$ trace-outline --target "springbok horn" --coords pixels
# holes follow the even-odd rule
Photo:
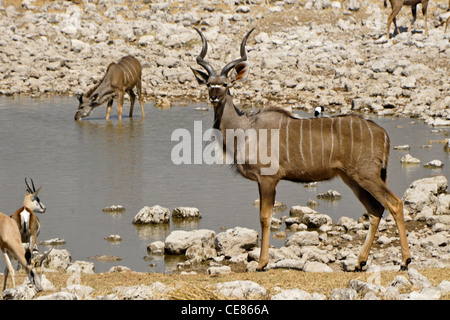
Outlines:
[[[227,75],[232,68],[233,68],[239,63],[247,60],[246,50],[245,48],[247,40],[249,36],[255,28],[252,28],[246,35],[242,41],[240,50],[241,58],[235,60],[227,64],[222,70],[220,74],[222,76],[227,76]]]
[[[27,192],[29,193],[33,193],[33,191],[30,187],[27,181],[27,179],[25,176],[25,181],[27,188]]]
[[[41,190],[43,186],[40,186],[37,191],[34,192],[34,195],[37,196]]]
[[[54,248],[50,248],[50,250],[45,253],[44,254],[40,259],[39,261],[39,265],[42,265],[43,261],[47,258],[49,254],[52,250]]]
[[[197,63],[203,67],[208,73],[209,76],[213,76],[215,75],[215,71],[214,70],[210,64],[203,59],[206,55],[208,47],[206,38],[203,34],[198,28],[194,27],[194,29],[198,32],[202,39],[202,49],[200,54],[196,59]]]
[[[39,187],[37,191],[36,190],[33,179],[31,177],[30,179],[32,184],[34,196],[35,195],[36,197],[41,190],[43,186]]]
[[[33,179],[31,178],[30,178],[32,185],[33,189],[32,190],[33,192],[37,192],[36,191]]]

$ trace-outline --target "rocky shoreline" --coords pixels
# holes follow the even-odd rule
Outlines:
[[[128,54],[136,55],[143,66],[143,90],[146,100],[154,102],[158,108],[195,102],[206,102],[205,89],[199,87],[190,70],[200,49],[200,40],[192,26],[201,27],[210,44],[209,59],[217,68],[237,57],[239,42],[247,29],[257,28],[247,45],[251,72],[246,82],[236,88],[236,101],[243,107],[276,105],[301,109],[310,112],[320,104],[329,113],[367,112],[382,115],[399,115],[422,118],[438,125],[450,123],[450,33],[444,34],[442,24],[448,15],[446,4],[430,3],[428,7],[429,38],[424,36],[422,18],[416,20],[416,31],[407,32],[404,26],[408,25],[410,18],[405,9],[397,18],[401,33],[388,40],[386,36],[386,20],[391,8],[384,8],[381,2],[370,0],[356,0],[345,3],[330,0],[242,1],[163,1],[103,0],[65,1],[1,0],[0,5],[0,62],[0,95],[72,95],[85,92],[102,78],[108,64]]]
[[[264,288],[252,281],[235,281],[210,289],[224,297],[243,299],[301,299],[305,300],[362,299],[385,299],[400,300],[421,299],[432,300],[439,299],[450,292],[450,281],[445,280],[434,287],[418,270],[431,268],[446,270],[450,269],[450,196],[446,177],[442,175],[414,181],[403,195],[404,210],[412,259],[407,277],[399,274],[389,286],[381,286],[378,279],[380,272],[400,270],[401,254],[395,223],[391,215],[383,217],[369,257],[367,272],[373,274],[369,283],[355,279],[351,280],[348,288],[337,288],[328,296],[304,291],[300,288],[279,291],[268,297]],[[369,221],[364,216],[357,221],[344,216],[334,223],[331,218],[308,207],[293,206],[290,210],[290,215],[281,219],[272,218],[273,234],[277,234],[281,224],[285,223],[285,244],[280,248],[270,248],[268,269],[294,270],[310,273],[334,273],[355,271],[358,256],[367,232]],[[243,272],[255,272],[259,256],[258,231],[246,228],[236,227],[216,234],[213,230],[172,231],[165,240],[152,242],[147,249],[149,255],[177,255],[184,258],[172,272],[187,276],[201,273],[213,276]],[[39,297],[39,299],[82,299],[86,298],[107,299],[165,299],[173,289],[156,281],[153,286],[117,287],[109,296],[91,297],[93,289],[79,284],[70,286],[61,292]],[[56,270],[77,276],[96,273],[94,262],[82,261],[72,262],[70,253],[65,249],[54,248],[45,263],[46,272]],[[132,223],[161,224],[168,223],[164,216],[170,215],[169,209],[158,206],[142,208]],[[3,294],[3,299],[31,299],[35,296],[34,288],[26,282],[19,287],[7,289]],[[172,219],[201,219],[201,215],[196,208],[175,208],[172,214]],[[107,272],[126,272],[131,270],[125,266],[114,266]],[[41,243],[47,247],[63,243],[60,238]],[[401,289],[402,285],[417,288],[405,294]],[[53,285],[45,278],[46,290],[54,290]],[[93,258],[105,261],[116,257],[104,256]]]

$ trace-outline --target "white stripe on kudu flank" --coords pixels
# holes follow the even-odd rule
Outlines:
[[[350,149],[350,160],[352,160],[353,150],[353,136],[352,119],[354,118],[350,117],[350,138],[351,142]]]
[[[300,156],[302,160],[303,163],[305,163],[305,161],[302,148],[303,138],[303,123],[305,122],[304,120],[300,120],[300,125],[299,136],[300,134],[299,144]]]
[[[311,166],[314,167],[313,155],[312,148],[312,132],[311,127],[312,121],[313,120],[309,119],[309,136],[310,148],[309,152],[310,151],[311,162]]]
[[[324,144],[323,129],[323,119],[325,118],[320,118],[321,122],[320,128],[321,134],[320,133],[321,137],[321,149],[322,167],[324,167],[324,146],[325,148]]]
[[[342,138],[341,123],[341,119],[343,118],[339,117],[338,120],[339,120],[338,124],[339,130],[338,132],[339,136],[339,155],[342,156],[342,151],[343,153],[342,146]]]
[[[286,155],[288,163],[290,163],[289,148],[289,130],[290,118],[288,118],[286,126]]]
[[[117,66],[119,66],[119,67],[122,71],[124,73],[125,83],[128,83],[127,69],[126,71],[123,66],[122,66],[120,62],[121,62],[120,60],[118,64],[117,62]]]
[[[374,151],[374,145],[372,129],[371,130],[370,125],[368,121],[365,121],[366,125],[370,135],[371,145],[371,158],[373,157]]]
[[[387,163],[387,156],[386,158],[387,152],[388,138],[386,133],[384,133],[384,141],[383,158],[383,164],[386,169]]]
[[[126,74],[127,79],[131,78],[132,80],[133,78],[133,76],[130,69],[129,68],[125,63],[123,63],[123,67],[127,70],[124,71],[125,76]]]
[[[359,157],[361,157],[363,153],[363,138],[362,125],[362,121],[364,121],[360,118],[358,118],[359,120],[360,136],[360,152]]]
[[[138,73],[134,67],[132,63],[126,60],[122,61],[127,65],[129,70],[130,70],[130,74],[132,77],[133,78],[137,78],[138,74]],[[132,72],[133,71],[135,72]]]
[[[330,131],[331,141],[330,155],[329,160],[329,165],[331,165],[334,148],[334,134],[333,130],[334,120],[333,118],[329,118],[331,119]]]

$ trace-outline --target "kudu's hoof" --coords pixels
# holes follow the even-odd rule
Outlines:
[[[406,271],[408,270],[408,266],[411,262],[412,261],[411,258],[408,258],[406,261],[406,265],[401,265],[400,271]]]
[[[361,261],[358,267],[357,265],[355,268],[355,272],[360,272],[364,271],[363,268],[365,265],[366,267],[366,261]]]
[[[256,271],[258,272],[262,272],[268,270],[266,269],[267,263],[265,264],[261,264],[257,266]]]

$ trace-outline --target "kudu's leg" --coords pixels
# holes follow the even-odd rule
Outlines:
[[[261,246],[259,262],[257,270],[261,272],[268,263],[269,259],[270,226],[274,203],[275,201],[275,197],[277,181],[269,180],[263,180],[258,183],[260,200],[260,211],[261,239]]]
[[[145,116],[144,108],[143,103],[142,88],[141,84],[141,80],[139,79],[136,86],[138,95],[139,101],[141,108],[142,117],[144,118]]]
[[[107,107],[106,118],[105,118],[108,122],[110,114],[113,103],[113,99],[112,99],[109,101],[108,102]]]
[[[406,230],[403,213],[403,205],[402,200],[389,190],[386,185],[381,179],[376,181],[372,178],[373,179],[363,179],[359,182],[360,186],[366,190],[379,202],[386,208],[390,211],[396,222],[399,233],[401,249],[402,251],[402,259],[401,270],[406,270],[408,265],[411,261],[411,258],[406,234]]]
[[[425,34],[428,38],[427,20],[427,9],[428,1],[424,1],[422,4],[422,11],[424,18],[425,30]]]
[[[417,5],[412,5],[411,8],[413,19],[411,23],[409,28],[408,29],[408,33],[411,30],[417,18]]]
[[[130,98],[130,102],[131,102],[130,106],[129,115],[130,119],[133,115],[133,112],[135,100],[136,95],[134,93],[132,89],[127,92]]]
[[[387,37],[389,40],[390,36],[390,26],[392,22],[394,22],[395,30],[398,34],[399,32],[396,22],[396,16],[400,10],[402,6],[401,2],[400,4],[394,3],[396,4],[391,3],[392,5],[392,11],[388,18],[387,27]]]
[[[366,209],[369,215],[370,222],[369,229],[368,233],[364,242],[362,250],[361,250],[356,269],[361,272],[363,268],[367,263],[367,261],[380,220],[384,211],[384,208],[372,195],[362,188],[353,180],[344,174],[340,174],[342,179],[352,190],[356,196]]]
[[[122,91],[120,91],[117,98],[118,102],[117,108],[119,120],[120,122],[122,119],[122,111],[124,99],[124,92]]]
[[[403,212],[403,204],[401,199],[400,199],[394,194],[386,187],[386,190],[388,194],[386,197],[387,199],[387,207],[393,216],[398,228],[402,253],[402,259],[401,270],[405,270],[408,268],[408,264],[411,262],[411,258],[408,244],[407,240],[406,229]]]

